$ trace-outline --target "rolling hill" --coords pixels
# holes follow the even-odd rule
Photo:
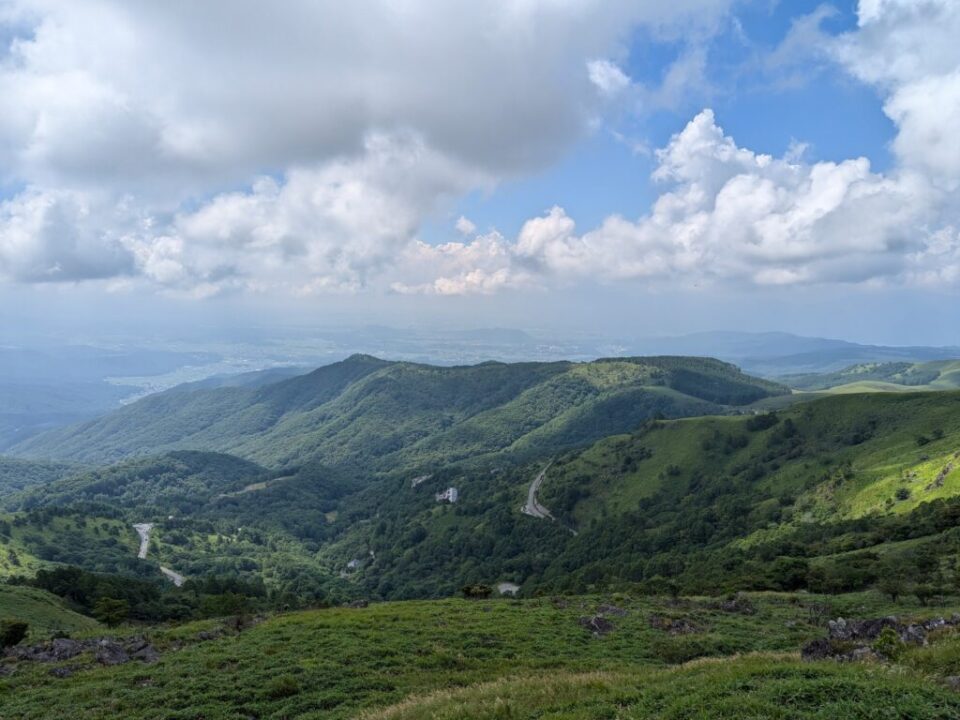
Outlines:
[[[369,356],[355,356],[305,375],[260,387],[180,388],[146,398],[96,420],[31,438],[10,450],[23,457],[65,459],[95,463],[111,462],[127,457],[183,449],[227,452],[273,468],[297,465],[317,459],[328,465],[383,470],[444,460],[481,459],[507,450],[520,455],[580,444],[632,428],[646,418],[658,415],[676,417],[723,412],[790,391],[774,383],[747,376],[731,365],[710,359],[663,357],[600,360],[589,363],[485,363],[473,366],[441,367],[380,360]]]
[[[861,363],[830,373],[787,375],[778,379],[782,382],[800,391],[827,391],[837,393],[878,392],[903,392],[932,390],[960,390],[960,360],[940,360],[920,363],[897,362],[879,363]]]

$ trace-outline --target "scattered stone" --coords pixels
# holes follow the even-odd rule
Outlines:
[[[957,692],[960,692],[960,676],[948,676],[943,680],[948,688]]]
[[[605,618],[599,615],[593,616],[584,616],[579,618],[578,623],[580,626],[588,630],[596,637],[603,636],[613,631],[615,628],[614,624]]]
[[[199,631],[196,636],[198,640],[202,641],[206,641],[213,640],[221,636],[222,633],[215,631]]]
[[[702,628],[686,618],[670,618],[654,614],[649,617],[649,626],[654,629],[666,632],[672,635],[684,635],[702,632]]]
[[[358,599],[345,604],[345,607],[355,609],[360,609],[367,608],[369,604],[367,600],[362,599]]]
[[[73,674],[73,669],[66,667],[58,667],[50,669],[49,674],[53,676],[61,679],[71,677]]]
[[[4,677],[12,675],[16,669],[14,667],[6,664],[0,664],[0,677]]]
[[[941,617],[929,619],[918,623],[902,624],[897,617],[889,616],[884,618],[861,620],[849,620],[840,617],[827,623],[828,631],[827,637],[813,640],[802,648],[801,655],[804,660],[834,659],[840,661],[853,661],[878,657],[871,647],[885,629],[890,628],[903,643],[921,646],[926,645],[928,633],[946,627],[953,627],[960,624],[960,619],[947,620]]]
[[[745,596],[738,595],[730,599],[719,602],[718,609],[724,612],[734,613],[746,615],[755,615],[756,609],[752,602]]]
[[[12,659],[38,662],[58,662],[71,659],[94,645],[95,641],[78,641],[65,638],[58,638],[54,640],[34,645],[20,645],[7,649],[4,654]]]
[[[129,642],[126,649],[129,653],[131,658],[138,660],[146,664],[151,664],[160,660],[160,654],[145,638],[139,637]]]
[[[801,650],[801,658],[805,661],[813,661],[827,659],[835,656],[835,650],[834,645],[828,638],[818,638],[805,644]]]
[[[121,644],[107,638],[104,638],[98,643],[95,655],[96,661],[104,665],[110,666],[122,664],[129,662],[131,658],[124,648]]]
[[[605,616],[612,616],[623,617],[627,615],[628,611],[612,604],[601,604],[597,610],[597,614]]]

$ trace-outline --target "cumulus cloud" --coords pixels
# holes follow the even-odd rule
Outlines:
[[[91,228],[70,240],[35,234],[30,255],[10,256],[26,243],[14,240],[16,207],[6,212],[4,274],[17,280],[79,280],[107,273],[113,256],[118,273],[134,265],[159,283],[222,283],[255,268],[272,274],[281,259],[316,271],[315,286],[352,287],[410,236],[413,228],[446,196],[544,167],[584,133],[598,98],[585,63],[612,51],[638,22],[654,27],[695,23],[725,8],[731,0],[679,0],[674,3],[585,0],[500,0],[485,3],[412,1],[353,4],[323,0],[291,0],[280,9],[256,0],[138,3],[115,0],[0,0],[0,38],[14,38],[0,52],[0,93],[5,99],[0,121],[0,185],[31,187],[44,196],[71,196],[99,211],[89,213]],[[386,138],[426,163],[408,163],[404,182],[370,180],[371,138]],[[129,205],[134,216],[151,218],[149,231],[107,224],[94,230],[92,217],[110,221],[111,206]],[[263,219],[262,228],[237,218],[238,212]],[[254,179],[265,174],[280,179],[275,185]],[[224,188],[252,187],[252,191],[223,193]],[[33,196],[26,194],[13,205],[29,205]],[[65,249],[74,253],[58,261],[54,256]],[[88,249],[94,253],[81,263],[79,253]]]
[[[595,85],[602,95],[610,97],[614,96],[630,86],[632,80],[619,66],[607,59],[596,59],[588,62],[587,67],[589,79]]]
[[[893,148],[901,165],[927,174],[945,187],[955,190],[960,180],[960,145],[955,141],[957,116],[960,111],[960,45],[956,42],[960,33],[960,5],[952,0],[861,0],[858,11],[858,29],[840,38],[834,48],[834,55],[855,77],[878,88],[884,97],[884,110],[898,128]]]
[[[805,164],[791,154],[779,159],[739,147],[717,124],[711,110],[699,114],[658,153],[654,178],[672,186],[659,197],[650,213],[635,221],[614,215],[587,233],[578,233],[573,219],[559,206],[525,223],[514,244],[497,243],[496,254],[505,277],[518,276],[564,280],[595,279],[606,280],[645,279],[654,282],[679,279],[695,282],[733,279],[766,286],[822,282],[861,282],[887,278],[935,280],[929,267],[954,263],[958,249],[955,234],[930,234],[917,229],[939,201],[938,191],[921,175],[906,172],[890,177],[872,172],[866,159]],[[452,248],[466,256],[475,251],[469,245]]]
[[[54,282],[62,280],[99,279],[131,273],[134,269],[132,258],[122,243],[123,231],[137,225],[136,219],[123,204],[104,204],[82,194],[69,192],[48,192],[30,188],[15,197],[0,203],[0,274],[28,282]]]
[[[161,284],[180,288],[255,287],[261,284],[285,286],[299,293],[354,290],[366,285],[368,277],[390,267],[413,240],[422,219],[447,192],[462,192],[486,182],[484,176],[447,158],[413,136],[375,134],[367,138],[363,154],[309,168],[291,169],[281,181],[267,176],[259,179],[249,191],[220,194],[194,212],[178,214],[163,236],[147,235],[127,241],[143,274]]]
[[[373,285],[399,293],[464,294],[589,281],[733,282],[772,285],[832,282],[955,283],[960,273],[959,207],[953,198],[960,172],[960,146],[952,142],[952,118],[960,109],[960,7],[947,0],[862,0],[857,29],[830,44],[829,53],[860,80],[877,87],[897,128],[895,169],[877,174],[866,159],[811,163],[793,149],[780,158],[757,153],[725,134],[709,110],[701,112],[657,154],[653,178],[663,192],[643,216],[612,215],[593,229],[580,229],[560,206],[527,221],[514,239],[478,229],[467,217],[455,222],[460,241],[431,245],[418,238],[419,227],[458,196],[546,166],[578,139],[605,101],[623,94],[656,107],[676,107],[690,85],[703,85],[706,55],[693,44],[668,71],[660,88],[639,87],[611,58],[624,56],[619,44],[637,23],[690,27],[728,6],[728,0],[677,0],[673,3],[530,0],[482,3],[378,2],[364,5],[293,0],[281,12],[255,0],[132,4],[114,0],[0,0],[0,21],[15,38],[0,59],[0,183],[25,189],[0,203],[0,276],[23,282],[59,282],[121,277],[200,297],[226,291],[350,292]],[[796,24],[782,52],[787,65],[809,38],[824,39],[820,26],[830,12],[822,9]]]

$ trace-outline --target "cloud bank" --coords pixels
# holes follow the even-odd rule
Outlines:
[[[960,174],[960,146],[951,140],[952,120],[960,110],[960,6],[948,1],[861,0],[857,30],[832,40],[827,54],[857,80],[876,87],[896,128],[894,170],[877,174],[865,158],[811,163],[792,152],[780,159],[756,153],[724,133],[710,109],[700,112],[657,153],[654,178],[663,190],[648,213],[612,215],[595,228],[582,231],[560,206],[530,219],[512,239],[459,218],[448,243],[429,244],[419,237],[424,222],[465,194],[548,167],[583,136],[604,106],[633,82],[615,61],[632,27],[689,28],[709,23],[727,9],[727,0],[681,0],[675,3],[523,0],[484,3],[376,2],[374,6],[297,0],[278,11],[255,1],[129,3],[114,0],[0,0],[0,37],[12,37],[0,56],[0,88],[6,107],[0,118],[0,186],[9,189],[0,205],[0,276],[9,282],[38,283],[117,280],[200,297],[229,291],[313,293],[381,291],[450,295],[595,282],[779,285],[826,283],[905,283],[947,286],[960,279],[960,208],[954,196]],[[693,50],[686,60],[695,76],[706,60]],[[649,102],[672,105],[675,99],[650,97]]]

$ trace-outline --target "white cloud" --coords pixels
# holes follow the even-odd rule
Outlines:
[[[357,286],[412,236],[424,217],[448,196],[545,167],[585,132],[598,97],[583,65],[612,52],[636,24],[689,26],[722,11],[731,0],[679,0],[674,3],[585,0],[498,0],[483,3],[376,0],[362,5],[324,0],[290,0],[280,8],[255,0],[212,0],[202,3],[130,3],[119,0],[0,0],[0,36],[16,38],[0,52],[0,184],[28,187],[41,196],[87,198],[95,209],[72,239],[36,233],[19,259],[14,206],[4,215],[5,259],[0,273],[19,281],[97,278],[110,268],[126,273],[134,264],[156,282],[204,287],[253,286],[264,276],[276,281],[286,264],[296,285],[340,288]],[[392,158],[408,157],[404,178],[372,179],[371,138],[390,138]],[[148,229],[118,225],[114,216],[122,205],[124,215],[152,220]],[[254,179],[264,174],[284,179],[271,184]],[[222,191],[256,184],[250,192]],[[33,194],[10,202],[27,206]],[[59,230],[70,236],[70,222]]]
[[[122,203],[105,207],[94,198],[75,192],[45,192],[32,187],[15,197],[0,203],[0,277],[5,276],[24,282],[55,282],[63,280],[97,279],[130,273],[134,269],[132,259],[122,244],[122,231],[135,226],[136,220]]]
[[[476,233],[477,226],[470,220],[464,216],[461,215],[455,223],[455,229],[460,233],[464,235],[470,235]]]
[[[632,80],[619,66],[606,59],[596,59],[588,62],[587,67],[589,79],[598,89],[602,95],[609,97],[615,96],[630,86]]]
[[[514,244],[489,236],[481,246],[486,250],[483,263],[475,263],[479,244],[446,246],[444,253],[462,265],[459,277],[468,277],[473,266],[486,278],[496,276],[501,285],[558,282],[641,280],[652,283],[681,280],[693,283],[735,280],[758,285],[788,285],[830,282],[922,281],[928,283],[954,276],[959,249],[956,234],[930,233],[921,227],[940,199],[940,193],[919,174],[907,172],[888,177],[872,172],[866,159],[808,164],[800,161],[794,151],[779,159],[741,148],[718,127],[710,110],[700,113],[657,154],[658,166],[653,177],[672,186],[656,202],[651,212],[634,222],[617,215],[608,218],[597,228],[579,235],[573,221],[560,206],[525,223]],[[467,282],[456,286],[460,293],[473,289]],[[933,271],[935,265],[954,270]]]
[[[795,148],[779,159],[739,145],[704,110],[657,153],[653,178],[665,188],[648,213],[635,220],[618,214],[583,232],[560,206],[527,221],[513,241],[493,232],[481,235],[465,216],[454,224],[463,241],[430,246],[417,238],[421,224],[463,194],[542,167],[555,159],[586,130],[599,102],[622,94],[653,107],[677,107],[693,86],[705,87],[703,48],[691,42],[655,89],[640,88],[610,57],[623,57],[619,44],[635,22],[689,28],[727,6],[727,0],[610,3],[597,0],[530,0],[483,3],[375,2],[375,7],[293,0],[281,12],[255,0],[137,4],[111,0],[0,0],[0,22],[25,31],[0,58],[0,182],[27,188],[0,204],[0,276],[24,283],[129,278],[197,297],[228,291],[351,292],[371,285],[401,293],[462,294],[580,282],[733,282],[769,285],[839,282],[956,283],[960,259],[955,191],[960,174],[960,146],[952,141],[953,119],[960,111],[960,5],[943,0],[861,2],[859,27],[830,48],[848,70],[884,93],[886,112],[897,125],[895,170],[875,173],[865,158],[809,164]],[[788,66],[829,13],[821,9],[797,23],[780,52]]]
[[[955,142],[956,118],[960,112],[960,18],[960,4],[951,0],[860,0],[858,29],[842,37],[834,47],[834,55],[855,77],[878,88],[884,95],[884,110],[898,128],[893,148],[901,165],[924,173],[947,188],[956,189],[960,180],[960,144]]]
[[[144,275],[158,283],[186,289],[198,283],[209,289],[240,287],[254,289],[261,284],[286,287],[298,292],[355,290],[365,285],[370,277],[392,266],[414,239],[421,220],[446,194],[484,185],[486,178],[467,167],[460,166],[416,138],[408,135],[372,135],[367,139],[363,155],[290,171],[281,182],[269,177],[260,178],[249,191],[220,194],[194,212],[179,214],[161,236],[147,234],[128,242]]]

